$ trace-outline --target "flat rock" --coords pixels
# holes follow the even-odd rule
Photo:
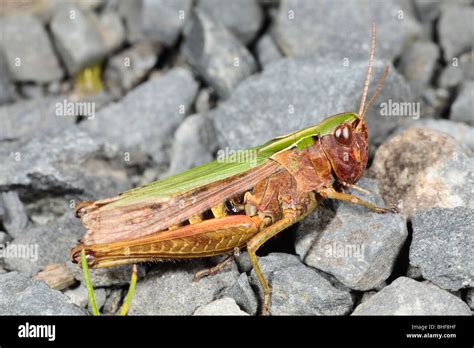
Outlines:
[[[373,296],[368,300],[362,303],[354,309],[353,315],[472,315],[468,305],[455,296],[446,291],[441,289],[434,285],[425,283],[421,283],[406,277],[399,277],[389,285]]]
[[[307,58],[293,59],[287,58],[271,64],[259,75],[254,76],[242,82],[233,93],[230,99],[222,103],[208,114],[214,119],[221,146],[229,146],[235,150],[262,144],[274,137],[317,124],[325,118],[338,113],[352,111],[357,112],[359,101],[367,71],[368,61],[355,62],[346,67],[332,60]],[[410,121],[411,117],[381,116],[381,105],[387,105],[390,99],[393,104],[410,101],[410,89],[400,75],[392,68],[375,106],[371,108],[366,118],[369,129],[369,140],[373,144],[379,144],[385,140],[388,133],[401,124]],[[374,66],[373,82],[377,80],[382,72],[385,64],[377,61]],[[373,93],[375,83],[371,84],[369,96]]]
[[[316,1],[292,0],[282,0],[280,4],[276,29],[276,39],[283,52],[288,56],[327,56],[341,63],[345,57],[351,61],[368,58],[370,47],[370,22],[375,21],[377,25],[377,57],[392,60],[400,54],[409,41],[421,33],[421,28],[414,16],[410,2],[406,1],[394,1],[390,2],[365,0],[345,3],[343,7],[339,2],[330,0]],[[341,26],[341,18],[351,25]]]
[[[473,113],[474,107],[474,80],[464,83],[459,94],[455,100],[451,107],[450,118],[452,120],[460,122],[465,122],[474,127],[474,117]]]
[[[307,265],[321,270],[332,275],[349,288],[363,291],[375,288],[390,276],[397,256],[407,236],[407,232],[404,217],[399,214],[380,214],[371,212],[365,207],[344,202],[339,202],[335,211],[329,207],[321,207],[314,213],[302,221],[297,228],[295,248],[302,261]],[[380,207],[385,205],[379,193],[376,180],[363,178],[357,185],[370,191],[372,195],[364,195],[355,191],[350,192]]]
[[[24,206],[19,197],[18,193],[14,191],[0,193],[0,205],[3,206],[4,212],[1,217],[2,222],[4,227],[8,234],[14,238],[20,236],[27,227],[29,223],[29,219]]]
[[[474,234],[474,210],[466,208],[458,207],[453,209],[435,208],[417,213],[412,219],[413,238],[410,248],[410,264],[419,268],[424,278],[444,289],[451,290],[458,290],[462,288],[474,287]]]
[[[81,8],[71,3],[57,8],[50,25],[51,32],[54,39],[55,45],[70,75],[74,74],[105,57],[108,52],[108,48],[101,35],[99,22],[92,12]]]
[[[203,316],[212,315],[247,315],[249,314],[241,310],[233,298],[226,297],[214,301],[208,304],[204,305],[200,307],[195,311],[193,315]]]
[[[173,175],[196,166],[212,161],[214,158],[213,153],[217,147],[215,139],[215,131],[213,125],[212,120],[207,117],[200,114],[195,114],[186,118],[176,131],[171,151],[171,162],[167,175]]]
[[[85,311],[71,303],[67,296],[56,290],[51,289],[45,282],[34,280],[27,276],[16,272],[11,272],[0,274],[0,312],[3,315],[86,315]]]
[[[202,306],[211,302],[216,299],[219,294],[234,284],[237,280],[239,274],[236,268],[235,264],[230,268],[226,268],[221,272],[215,275],[203,278],[197,282],[193,282],[194,273],[206,268],[206,263],[202,261],[185,262],[181,262],[174,264],[160,264],[154,271],[150,272],[144,280],[137,283],[134,298],[130,308],[129,315],[190,315],[194,313],[198,307]]]
[[[243,44],[230,33],[222,24],[211,19],[211,17],[199,10],[195,10],[189,24],[185,29],[185,41],[182,48],[183,54],[187,61],[193,68],[216,92],[223,99],[228,98],[237,85],[243,80],[256,71],[256,63],[253,57]]]
[[[472,49],[472,44],[474,41],[474,27],[472,24],[472,19],[474,16],[474,7],[465,5],[465,6],[459,5],[461,6],[443,6],[441,9],[441,15],[437,27],[438,34],[443,51],[445,60],[449,60]]]
[[[324,277],[315,270],[302,264],[298,257],[293,255],[281,253],[273,253],[263,257],[259,257],[259,261],[261,269],[267,280],[272,290],[271,300],[269,312],[272,315],[343,315],[348,314],[352,307],[352,299],[348,291],[340,290],[335,287]],[[251,273],[251,284],[258,289],[258,298],[260,302],[263,300],[263,293],[254,270]]]
[[[220,22],[245,44],[249,44],[256,36],[263,23],[264,18],[263,11],[256,0],[237,0],[230,2],[224,2],[220,0],[199,0],[197,4],[196,8],[209,15],[215,20]]]
[[[158,163],[167,163],[168,159],[167,152],[171,146],[172,136],[177,128],[189,111],[198,89],[197,84],[192,75],[189,71],[181,68],[174,68],[158,78],[151,78],[133,90],[118,102],[110,104],[98,112],[95,118],[81,123],[81,127],[86,130],[96,139],[102,139],[108,143],[117,146],[122,150],[129,153],[130,159],[139,158],[144,154],[148,155]],[[124,136],[124,129],[127,129],[127,136]]]
[[[467,149],[445,133],[438,132],[430,129],[410,128],[390,139],[378,148],[370,172],[378,180],[380,191],[385,202],[394,202],[401,201],[403,214],[410,216],[421,210],[437,207],[452,208],[462,206],[474,208],[472,193],[474,189],[474,162]]]
[[[61,130],[74,126],[76,117],[61,117],[56,112],[59,105],[68,99],[64,96],[62,97],[48,97],[29,100],[19,101],[12,104],[0,106],[0,142],[5,141],[10,141],[24,139],[28,139],[39,133],[44,133],[45,131],[54,129]]]
[[[66,193],[79,195],[79,198],[86,199],[102,196],[111,196],[130,187],[123,164],[118,161],[103,161],[107,156],[103,144],[94,140],[84,132],[75,127],[63,131],[59,129],[43,133],[39,132],[30,140],[24,143],[7,143],[0,151],[3,163],[0,169],[0,191],[8,191],[14,188],[20,193],[21,197],[33,197],[46,192],[51,195],[60,193],[63,197]]]
[[[64,74],[53,49],[52,44],[45,29],[42,24],[36,17],[28,15],[21,15],[17,16],[3,16],[0,21],[0,30],[2,33],[2,41],[0,44],[0,50],[2,50],[12,79],[16,81],[31,81],[39,83],[44,83],[60,79]]]
[[[84,231],[78,219],[73,216],[72,212],[68,212],[64,216],[53,223],[45,226],[31,227],[23,232],[8,245],[11,253],[11,257],[5,257],[5,265],[7,269],[13,270],[30,275],[34,275],[50,264],[63,263],[69,261],[69,252],[71,248],[77,244],[77,240],[82,237]]]
[[[411,85],[414,91],[418,96],[423,91],[430,82],[435,71],[440,54],[438,45],[430,41],[415,41],[403,54],[399,63],[399,69],[400,71]]]
[[[231,287],[225,291],[224,296],[228,297],[233,298],[239,307],[243,309],[247,313],[253,315],[257,315],[257,309],[258,305],[256,297],[250,285],[248,277],[245,273],[241,273],[236,283]]]

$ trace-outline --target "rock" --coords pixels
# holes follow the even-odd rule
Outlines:
[[[95,138],[103,140],[118,147],[129,154],[131,163],[145,154],[150,156],[157,163],[167,163],[168,159],[167,151],[169,150],[173,133],[184,118],[188,114],[198,89],[197,84],[190,72],[181,68],[174,68],[159,78],[150,79],[133,90],[117,103],[112,103],[100,111],[93,120],[89,120],[80,124],[82,128],[88,131]],[[123,129],[127,129],[127,137],[123,136]]]
[[[4,214],[2,218],[3,225],[8,234],[14,238],[15,238],[21,235],[27,227],[29,223],[29,220],[24,206],[19,197],[18,193],[14,191],[0,193],[0,205],[3,205],[4,210]]]
[[[103,312],[106,314],[113,314],[117,313],[120,308],[120,306],[122,299],[122,289],[113,289],[107,299],[104,305]]]
[[[79,307],[85,308],[88,306],[89,300],[87,289],[84,285],[80,285],[72,289],[68,289],[63,293],[69,298],[72,303]]]
[[[70,302],[67,296],[56,290],[49,288],[47,284],[41,281],[36,281],[25,275],[15,272],[0,274],[0,312],[4,315],[85,315],[84,311]]]
[[[257,307],[258,305],[256,297],[250,285],[249,279],[245,273],[242,273],[235,284],[227,290],[225,291],[224,296],[234,299],[238,306],[248,313],[252,315],[257,315]]]
[[[2,245],[2,246],[11,241],[11,237],[5,232],[4,231],[0,231],[0,245]]]
[[[465,122],[474,127],[474,119],[473,115],[474,105],[474,81],[470,81],[465,83],[462,87],[460,92],[451,107],[450,119],[456,121]]]
[[[408,82],[412,85],[414,91],[419,96],[430,82],[436,67],[440,54],[438,46],[434,43],[430,41],[416,41],[404,52],[400,60],[399,67],[400,72],[404,75]]]
[[[61,290],[67,288],[75,283],[75,280],[71,271],[67,267],[65,263],[61,263],[57,264],[52,264],[47,266],[33,278],[39,280],[45,281],[51,289]]]
[[[413,216],[412,220],[413,238],[410,248],[410,264],[419,268],[424,278],[444,289],[457,291],[462,288],[474,287],[474,261],[472,257],[474,253],[474,237],[472,233],[474,229],[474,210],[462,207],[451,209],[436,208],[420,212]]]
[[[194,106],[196,113],[204,113],[214,107],[214,102],[212,94],[212,89],[210,88],[202,88],[199,92],[196,98]]]
[[[269,63],[273,62],[282,58],[283,56],[273,39],[269,34],[264,34],[258,41],[256,45],[256,51],[259,63],[263,67],[267,66]]]
[[[160,50],[160,47],[144,42],[135,45],[121,52],[109,59],[104,74],[104,79],[110,89],[119,88],[120,90],[120,94],[127,92],[141,82],[156,64]]]
[[[139,0],[137,1],[118,1],[116,5],[118,13],[123,19],[126,30],[126,35],[128,43],[136,43],[140,41],[145,39],[142,32],[142,17],[143,1]]]
[[[99,289],[94,289],[94,293],[95,295],[97,308],[100,310],[104,305],[106,301],[106,290],[103,288],[97,288]],[[89,301],[88,302],[87,307],[90,312],[91,310],[91,309]]]
[[[31,81],[39,83],[44,83],[61,79],[64,74],[54,53],[52,45],[47,33],[40,22],[36,17],[28,15],[21,15],[17,16],[3,16],[0,21],[0,30],[2,33],[2,41],[0,44],[0,52],[2,49],[12,79],[16,81]]]
[[[474,79],[474,58],[471,52],[466,52],[459,57],[455,57],[450,60],[445,68],[441,73],[437,81],[438,85],[442,87],[448,88],[452,88],[457,86],[464,80],[470,80]]]
[[[469,150],[458,143],[447,134],[428,129],[410,128],[393,137],[378,148],[370,170],[371,174],[378,180],[380,191],[385,202],[394,202],[401,200],[403,213],[409,217],[422,210],[437,207],[451,208],[463,206],[474,208],[474,204],[472,200],[474,161],[468,154]]]
[[[339,202],[335,211],[329,208],[322,207],[301,222],[297,229],[295,248],[302,261],[307,265],[321,270],[332,275],[349,288],[363,291],[375,288],[390,276],[398,254],[407,236],[407,232],[403,216],[399,214],[380,214],[371,212],[365,207],[344,202]],[[358,185],[370,191],[371,195],[364,195],[355,191],[350,192],[378,206],[384,206],[375,180],[363,178]]]
[[[132,265],[124,265],[122,266],[107,268],[89,269],[89,273],[91,282],[95,288],[107,287],[114,286],[118,286],[129,285],[132,273]],[[67,265],[72,271],[76,280],[80,281],[85,287],[85,282],[82,268],[78,265],[68,261]],[[138,266],[138,280],[140,281],[145,275],[145,268]]]
[[[212,19],[221,23],[231,32],[246,45],[252,42],[263,23],[264,17],[263,12],[256,0],[236,0],[228,3],[218,0],[200,0],[197,4],[196,8],[209,15]]]
[[[171,152],[171,163],[167,175],[173,175],[194,167],[214,160],[213,152],[218,148],[215,140],[215,131],[211,119],[199,114],[195,114],[186,118],[176,131]]]
[[[352,314],[355,315],[471,315],[471,311],[467,305],[455,296],[431,284],[424,284],[405,277],[399,277],[388,286],[357,307]]]
[[[328,0],[318,1],[282,0],[280,6],[277,20],[276,33],[277,42],[286,56],[322,56],[329,57],[339,63],[346,57],[351,61],[365,59],[369,56],[370,44],[370,23],[374,20],[377,24],[377,57],[392,60],[401,54],[408,42],[421,33],[421,28],[415,19],[409,1],[386,2],[380,1],[375,2],[367,0],[345,3],[343,7],[339,2]],[[341,18],[351,25],[341,26]]]
[[[13,101],[15,96],[12,84],[10,83],[11,77],[8,71],[7,63],[4,54],[0,54],[0,105]]]
[[[50,264],[61,263],[68,261],[70,249],[77,244],[77,240],[84,234],[83,230],[78,219],[76,219],[71,212],[65,214],[62,218],[49,225],[45,226],[32,227],[24,231],[8,245],[9,253],[10,257],[5,257],[5,264],[8,269],[13,270],[30,275],[34,275]]]
[[[45,93],[44,88],[42,85],[31,83],[26,83],[18,86],[18,90],[21,95],[25,98],[30,99],[38,99],[44,97]]]
[[[409,264],[407,271],[406,276],[413,279],[417,280],[421,280],[423,277],[420,269],[421,268],[410,265]]]
[[[273,253],[263,257],[259,257],[259,261],[262,271],[266,278],[272,290],[271,300],[269,313],[272,315],[343,315],[348,314],[352,307],[352,299],[348,291],[343,291],[336,288],[327,280],[316,271],[302,264],[299,260],[297,256],[280,253]],[[263,299],[263,293],[254,270],[251,273],[251,284],[258,289],[257,297],[261,302]]]
[[[256,62],[248,50],[231,34],[227,30],[223,25],[218,22],[214,22],[209,16],[197,10],[193,14],[190,24],[185,28],[185,41],[183,47],[183,54],[187,61],[206,82],[213,87],[217,94],[224,99],[228,98],[237,85],[256,70]]]
[[[206,268],[206,264],[201,261],[172,264],[161,264],[154,271],[150,272],[144,280],[137,283],[134,299],[130,307],[129,315],[190,315],[194,313],[198,307],[212,302],[218,295],[231,286],[237,281],[238,275],[235,265],[230,269],[227,267],[221,272],[215,275],[203,278],[197,282],[193,282],[193,277],[196,272]]]
[[[61,117],[56,113],[58,103],[60,104],[67,98],[63,97],[48,97],[44,98],[17,102],[9,105],[0,106],[0,142],[5,141],[9,141],[23,139],[29,139],[36,134],[44,133],[48,130],[54,129],[59,131],[74,126],[75,117]]]
[[[31,198],[48,192],[49,195],[59,194],[63,196],[68,193],[77,195],[82,199],[89,199],[96,197],[114,195],[125,190],[130,187],[123,164],[106,156],[103,144],[93,140],[84,132],[75,127],[65,130],[57,129],[53,131],[39,132],[29,141],[22,144],[12,143],[0,149],[0,155],[3,159],[0,169],[0,191],[17,190],[22,198]],[[110,161],[103,161],[104,157]]]
[[[469,288],[466,294],[466,301],[468,305],[471,309],[472,310],[474,310],[474,288]]]
[[[159,42],[168,47],[173,46],[177,40],[190,15],[192,0],[143,0],[143,5],[141,15],[141,27],[145,37],[155,42]]]
[[[236,303],[234,299],[226,297],[214,301],[208,304],[201,306],[195,311],[193,315],[197,315],[198,316],[202,315],[206,316],[211,315],[248,315],[248,313],[242,311]]]
[[[451,101],[451,93],[447,89],[443,88],[427,88],[422,92],[421,98],[420,109],[423,110],[423,118],[426,120],[432,118],[438,118],[442,115],[446,113],[450,105]]]
[[[240,273],[249,273],[252,269],[253,267],[249,256],[247,251],[242,251],[239,256],[235,259]]]
[[[470,6],[443,6],[441,9],[441,15],[437,27],[439,39],[444,53],[444,57],[446,61],[450,60],[454,57],[458,56],[463,53],[470,51],[472,47],[472,42],[474,42],[474,27],[471,22],[474,15],[474,9]]]
[[[99,18],[99,28],[103,41],[109,52],[113,52],[121,46],[125,39],[125,29],[123,25],[120,17],[117,13],[113,12],[104,12]]]
[[[472,150],[474,150],[474,128],[463,123],[440,119],[435,120],[431,119],[427,119],[423,120],[419,120],[408,125],[403,127],[398,128],[392,135],[397,135],[401,133],[408,128],[426,128],[445,133],[456,139],[460,143],[464,144]]]
[[[364,292],[360,301],[360,303],[363,303],[367,301],[373,297],[377,292],[375,291],[367,291],[369,292]]]
[[[100,31],[99,22],[90,11],[84,10],[73,4],[68,4],[58,8],[55,13],[51,21],[50,27],[53,38],[58,51],[70,75],[75,74],[91,64],[95,63],[104,58],[108,51],[107,45],[102,38]]]
[[[306,59],[284,59],[270,65],[259,75],[243,81],[234,92],[231,98],[209,113],[215,122],[221,146],[230,146],[235,150],[262,144],[274,137],[317,124],[325,118],[338,113],[358,110],[359,99],[367,72],[368,61],[353,63],[347,68],[333,61],[305,58]],[[408,117],[401,117],[381,115],[382,106],[387,106],[390,99],[392,104],[410,101],[409,88],[401,77],[393,68],[385,83],[384,87],[375,107],[371,108],[366,118],[369,129],[369,140],[373,145],[383,142],[392,130],[401,124],[408,121]],[[373,82],[379,78],[384,66],[382,62],[375,62]],[[374,82],[369,92],[369,96],[373,94]]]

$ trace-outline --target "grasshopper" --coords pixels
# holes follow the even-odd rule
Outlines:
[[[319,124],[278,137],[262,145],[249,149],[256,157],[251,161],[236,161],[230,159],[211,162],[173,176],[165,178],[120,194],[114,197],[92,202],[81,202],[75,210],[87,230],[79,245],[71,250],[71,259],[78,264],[83,254],[87,265],[93,268],[107,267],[140,262],[175,259],[189,259],[228,254],[228,258],[213,268],[199,272],[196,278],[215,273],[221,269],[236,251],[245,247],[263,291],[262,314],[268,314],[271,290],[265,277],[260,268],[256,251],[268,240],[314,211],[323,199],[334,199],[362,205],[377,213],[398,212],[396,207],[388,208],[378,207],[343,190],[349,188],[360,189],[355,184],[362,175],[368,160],[368,129],[364,118],[370,107],[379,95],[388,71],[386,67],[371,99],[366,103],[374,59],[375,47],[375,24],[373,23],[369,66],[358,112],[347,112],[328,117]]]

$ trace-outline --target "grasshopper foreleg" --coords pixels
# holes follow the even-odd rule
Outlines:
[[[380,213],[389,213],[387,212],[398,213],[400,209],[396,206],[392,206],[388,208],[384,207],[378,207],[373,204],[362,199],[356,196],[346,193],[342,192],[338,192],[332,188],[322,188],[317,192],[324,198],[340,200],[348,202],[355,204],[363,205],[369,209],[375,212]]]

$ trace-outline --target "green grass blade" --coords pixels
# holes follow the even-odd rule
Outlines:
[[[129,308],[131,302],[134,295],[135,288],[137,281],[137,266],[134,264],[132,268],[132,275],[130,284],[128,292],[126,296],[126,298],[122,307],[120,311],[119,315],[123,316],[127,315]]]
[[[89,273],[88,266],[84,249],[82,249],[81,254],[81,262],[83,270],[84,278],[86,285],[89,298],[90,307],[91,309],[92,315],[97,316],[99,315],[99,310],[98,310],[95,296],[91,280],[90,279]]]

